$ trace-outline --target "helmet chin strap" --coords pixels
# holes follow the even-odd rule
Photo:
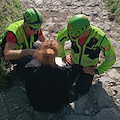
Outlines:
[[[78,39],[79,38],[74,39],[68,34],[69,39],[73,41],[77,41]]]

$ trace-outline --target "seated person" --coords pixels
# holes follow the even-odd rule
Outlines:
[[[69,103],[68,96],[69,85],[68,82],[70,79],[70,73],[71,69],[70,66],[63,66],[61,67],[57,65],[55,61],[55,57],[57,56],[59,47],[60,47],[58,43],[55,41],[50,40],[48,41],[43,42],[38,53],[38,60],[40,61],[39,65],[36,61],[37,64],[31,64],[35,59],[26,65],[26,71],[27,77],[26,86],[26,91],[30,102],[34,109],[38,111],[45,112],[50,112],[54,113],[59,111],[62,107],[64,105]],[[40,52],[40,56],[39,54]]]

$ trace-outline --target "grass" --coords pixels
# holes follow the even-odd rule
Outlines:
[[[0,7],[1,5],[0,10],[0,40],[2,36],[2,34],[7,26],[11,23],[18,20],[22,18],[21,8],[22,10],[22,8],[19,2],[17,1],[19,0],[0,0]]]
[[[0,7],[1,5],[0,10],[0,40],[2,37],[2,35],[7,26],[11,23],[20,19],[22,19],[22,9],[21,4],[17,1],[19,0],[0,0]],[[0,88],[10,87],[8,86],[10,86],[12,81],[11,74],[9,74],[8,69],[9,67],[10,69],[10,65],[9,61],[5,61],[4,59],[0,57]]]
[[[115,17],[116,22],[119,24],[120,24],[120,0],[107,0],[105,1],[108,9]]]

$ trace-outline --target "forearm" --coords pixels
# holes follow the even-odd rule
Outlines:
[[[97,66],[99,67],[97,68],[99,73],[101,74],[108,70],[111,66],[112,68],[112,64],[113,66],[116,61],[116,59],[115,59],[111,61],[104,60],[104,61],[101,65]]]
[[[19,59],[25,56],[32,55],[33,57],[34,51],[33,49],[26,49],[24,50],[10,50],[6,52],[4,52],[4,56],[6,60],[12,60]]]

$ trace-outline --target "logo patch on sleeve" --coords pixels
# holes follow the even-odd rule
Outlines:
[[[108,44],[105,48],[105,51],[109,51],[110,50],[110,46]]]
[[[23,37],[21,35],[19,39],[21,43],[22,41],[23,43]]]

